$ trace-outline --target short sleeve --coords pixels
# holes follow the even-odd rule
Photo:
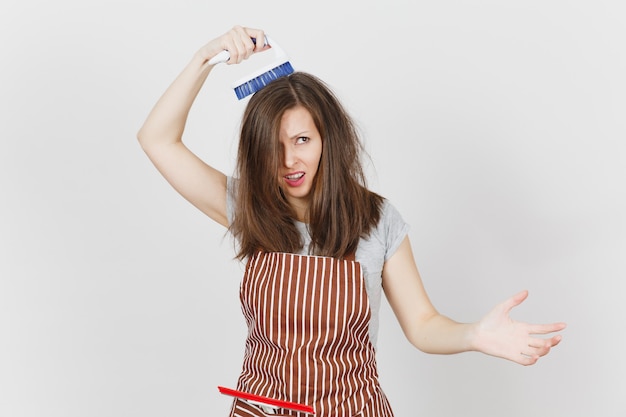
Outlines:
[[[227,176],[227,199],[226,203],[227,207],[227,219],[229,224],[233,224],[232,223],[234,216],[235,209],[236,189],[237,191],[238,180],[230,176]]]
[[[409,225],[404,220],[399,212],[392,204],[385,200],[383,208],[382,217],[378,227],[382,229],[378,231],[384,242],[385,250],[384,260],[387,261],[393,256],[403,241],[410,229]]]

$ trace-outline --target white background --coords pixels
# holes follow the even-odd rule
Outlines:
[[[567,321],[563,343],[532,368],[474,353],[451,356],[426,355],[408,345],[386,303],[382,310],[378,360],[382,383],[398,416],[626,416],[624,335],[626,259],[626,120],[626,6],[620,0],[408,1],[157,1],[2,0],[0,16],[0,417],[226,416],[231,400],[218,394],[216,385],[234,386],[240,367],[245,329],[238,302],[238,283],[243,268],[233,258],[232,242],[225,232],[176,194],[149,163],[134,137],[154,102],[203,43],[238,24],[263,28],[286,50],[294,67],[320,76],[333,87],[359,125],[373,165],[368,165],[371,187],[388,197],[412,226],[410,235],[427,290],[440,311],[460,321],[475,321],[497,303],[524,288],[531,297],[512,313],[514,318],[537,322]],[[230,85],[240,77],[236,67],[217,66],[192,110],[185,139],[198,155],[226,173],[232,173],[238,125],[244,103],[237,102]],[[247,73],[260,63],[248,61]]]

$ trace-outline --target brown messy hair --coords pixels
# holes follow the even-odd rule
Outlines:
[[[360,238],[367,236],[380,219],[383,198],[367,189],[361,162],[362,146],[354,123],[329,87],[317,77],[299,71],[272,82],[252,96],[243,114],[237,159],[236,174],[238,181],[235,210],[230,229],[239,244],[238,259],[249,257],[259,250],[296,253],[301,251],[303,242],[294,222],[296,215],[283,194],[279,183],[278,172],[282,162],[282,149],[278,140],[281,118],[286,111],[300,105],[309,111],[322,138],[322,154],[309,199],[307,218],[311,241],[310,254],[340,258],[355,252]]]

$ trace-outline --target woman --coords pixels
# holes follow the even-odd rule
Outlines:
[[[312,406],[318,416],[393,416],[390,406],[378,383],[375,356],[378,313],[382,289],[410,343],[425,352],[441,354],[477,351],[527,365],[533,364],[562,340],[559,335],[541,339],[532,335],[561,331],[565,324],[534,325],[510,320],[509,311],[528,296],[524,291],[498,305],[478,323],[460,324],[438,313],[429,300],[415,264],[405,224],[398,212],[382,197],[366,189],[360,162],[360,143],[351,120],[334,95],[320,80],[303,72],[280,78],[253,95],[244,112],[237,161],[237,175],[231,178],[202,162],[181,141],[188,112],[212,68],[208,61],[222,50],[230,51],[229,65],[240,63],[252,55],[270,48],[251,39],[264,39],[263,30],[236,27],[202,47],[156,104],[137,136],[143,148],[160,172],[181,195],[212,219],[230,229],[239,244],[238,258],[247,262],[241,286],[241,303],[249,328],[243,367],[237,387],[239,391]],[[231,416],[263,416],[267,410],[236,398]],[[282,408],[276,412],[282,415],[305,415]]]

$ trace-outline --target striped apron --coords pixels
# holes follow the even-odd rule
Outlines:
[[[369,339],[370,308],[361,267],[352,256],[342,260],[335,258],[271,252],[259,252],[249,259],[241,284],[240,299],[248,328],[243,367],[237,386],[237,390],[284,401],[288,401],[313,406],[318,417],[392,417],[393,413],[378,381],[374,348]],[[262,408],[235,398],[230,417],[260,417],[268,415],[310,417],[311,414],[280,408],[273,414],[268,414]]]

